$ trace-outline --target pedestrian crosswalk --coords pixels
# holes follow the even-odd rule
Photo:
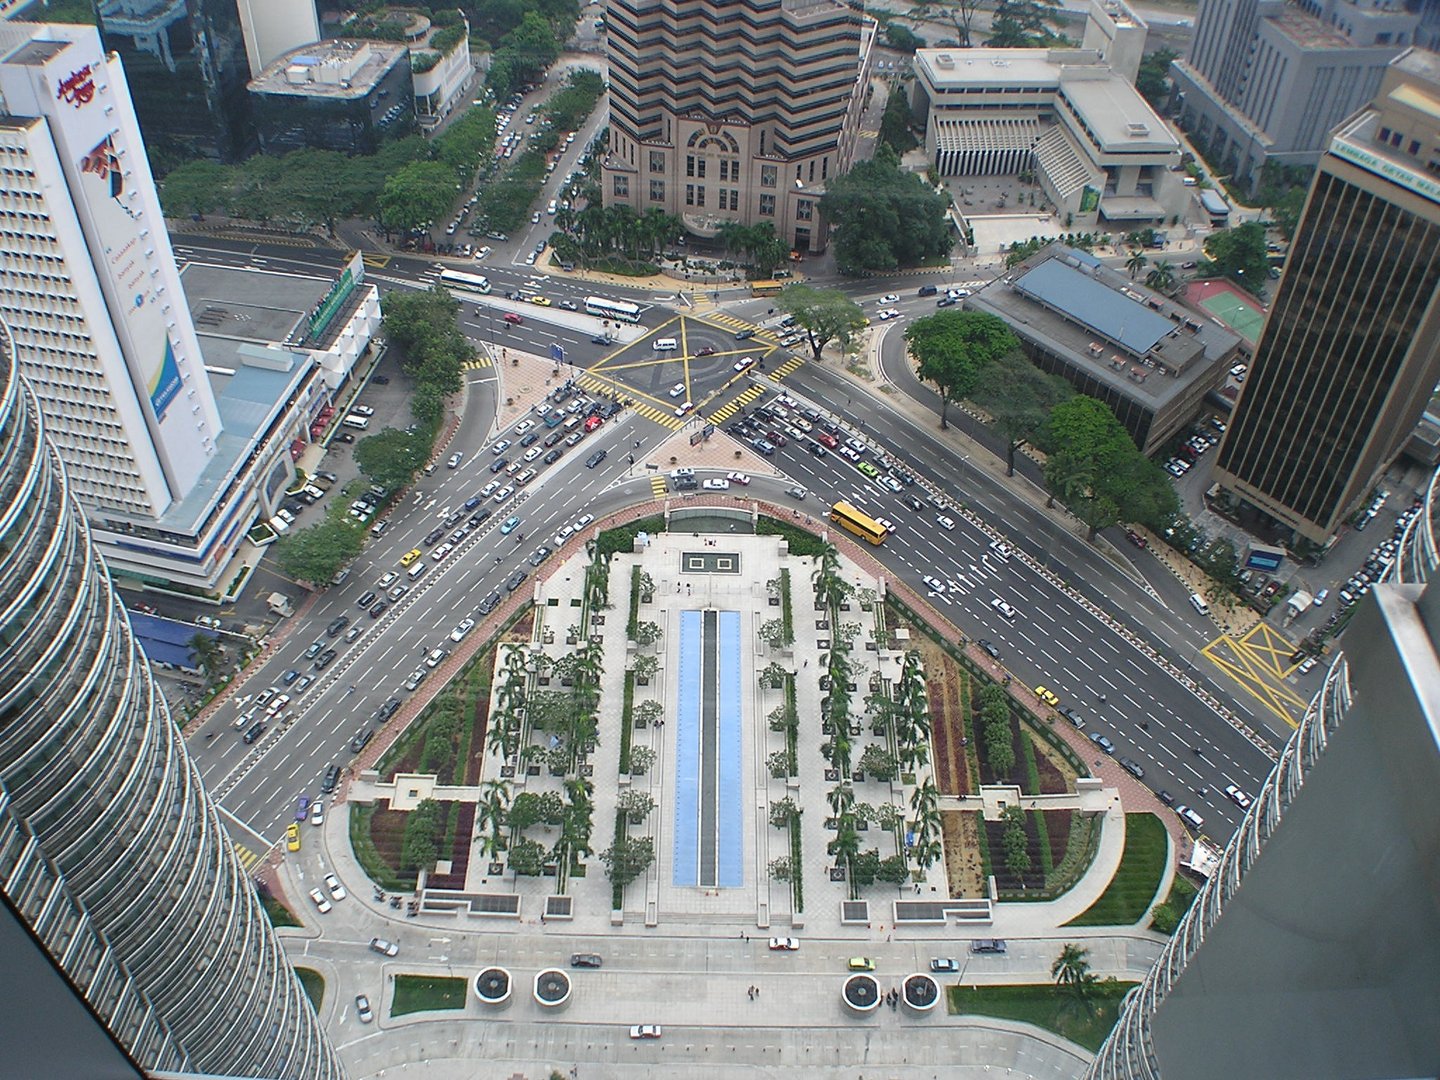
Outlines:
[[[263,860],[263,853],[255,851],[243,844],[234,844],[235,851],[247,874]]]
[[[659,475],[651,475],[650,482],[653,496],[658,499],[664,497],[667,493],[667,484],[665,478]]]
[[[493,365],[491,358],[483,353],[477,353],[476,357],[462,364],[462,370],[478,370],[491,368]]]
[[[772,381],[779,382],[799,369],[805,362],[803,357],[792,356],[773,371],[769,373],[769,377]]]
[[[385,268],[391,260],[392,256],[385,254],[370,252],[362,254],[362,261],[363,265],[374,268]]]
[[[743,407],[749,404],[765,392],[764,388],[759,386],[751,386],[732,400],[722,405],[711,413],[708,418],[712,423],[721,424],[728,420],[733,416]]]

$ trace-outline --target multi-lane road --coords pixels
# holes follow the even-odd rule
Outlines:
[[[674,385],[707,416],[751,387],[747,406],[761,404],[776,391],[767,373],[736,374],[732,363],[744,352],[765,353],[765,341],[736,341],[734,317],[677,317],[664,294],[631,294],[644,310],[631,343],[594,344],[598,321],[579,313],[504,299],[504,294],[531,290],[581,305],[593,286],[501,266],[484,268],[498,294],[462,304],[465,329],[500,357],[509,347],[548,356],[554,344],[577,369],[597,368],[599,380],[637,403],[540,473],[540,477],[480,525],[377,620],[355,605],[386,573],[400,570],[398,559],[484,487],[487,447],[498,437],[488,408],[469,412],[451,448],[465,454],[465,468],[440,471],[392,512],[388,532],[369,543],[344,587],[327,590],[283,647],[251,673],[241,698],[217,712],[195,744],[207,781],[260,848],[276,838],[299,793],[313,794],[327,764],[349,760],[349,740],[387,699],[406,696],[401,684],[453,627],[511,575],[534,549],[584,512],[599,515],[652,496],[649,475],[629,467],[628,454],[639,440],[643,450],[684,422],[672,414]],[[1009,670],[1029,686],[1043,683],[1145,770],[1144,782],[1196,807],[1212,836],[1225,837],[1239,814],[1220,792],[1229,782],[1251,791],[1270,766],[1265,755],[1171,674],[1177,667],[1194,676],[1197,651],[1213,634],[1187,611],[1182,588],[1139,552],[1126,565],[1088,544],[973,462],[955,444],[824,367],[806,363],[787,374],[782,387],[924,479],[919,487],[894,494],[833,455],[822,461],[793,441],[772,460],[786,475],[778,481],[757,477],[748,492],[786,505],[796,483],[810,492],[803,509],[820,518],[833,500],[844,497],[899,526],[875,556],[922,595],[925,575],[938,576],[947,586],[929,601],[971,637],[992,640]],[[296,719],[250,746],[232,732],[241,708],[290,669],[311,670],[303,651],[341,614],[365,628],[356,642],[333,639],[339,655],[300,699]],[[181,254],[223,263],[309,269],[332,260],[320,253],[236,251],[232,244],[187,240]],[[439,275],[433,262],[396,258],[372,274],[390,286],[425,287]],[[657,353],[651,345],[658,332],[684,339],[674,354]],[[1018,550],[1010,560],[993,555],[989,543],[999,535]],[[948,510],[956,528],[940,528],[937,515],[961,504],[976,516]],[[1011,621],[990,606],[997,596],[1019,612]],[[524,521],[513,533],[501,536],[500,524],[513,513]],[[503,310],[524,311],[523,326],[503,323]],[[583,460],[602,447],[608,458],[593,470]],[[740,312],[763,318],[767,305],[758,300]],[[889,336],[881,355],[901,349],[898,332]],[[927,510],[910,510],[905,495],[921,497]],[[1147,645],[1169,660],[1164,666],[1149,657]],[[786,354],[771,351],[770,372]]]

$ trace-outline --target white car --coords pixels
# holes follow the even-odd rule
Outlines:
[[[730,486],[730,482],[726,479],[720,478],[710,478],[703,481],[702,486],[704,490],[715,490],[719,491],[728,490]]]
[[[668,395],[673,398],[678,398],[685,394],[686,388],[684,382],[679,382],[670,388]]]
[[[773,951],[798,951],[800,947],[800,941],[793,937],[773,937],[769,939],[769,949]]]
[[[989,605],[1003,617],[1012,620],[1018,615],[1016,609],[1003,600],[996,596]]]
[[[937,594],[944,593],[946,589],[946,584],[934,576],[925,576],[923,579],[924,583],[929,590]]]
[[[575,533],[575,528],[570,525],[565,525],[560,528],[555,535],[552,541],[553,548],[560,548]]]
[[[310,821],[313,826],[319,826],[323,825],[324,819],[324,805],[323,800],[317,799],[311,805]],[[342,895],[335,898],[343,900],[343,889]]]
[[[594,515],[586,513],[582,515],[573,522],[571,526],[572,532],[578,532],[586,526],[595,520]]]
[[[338,902],[346,899],[347,895],[346,891],[334,873],[324,875],[323,881],[332,899]]]
[[[688,400],[677,406],[673,413],[677,417],[683,417],[694,410],[694,403]]]
[[[492,480],[486,484],[479,494],[482,499],[491,497],[502,486],[500,480]]]
[[[531,419],[525,419],[518,423],[513,430],[514,435],[523,435],[532,429],[536,426],[536,422]]]
[[[899,480],[892,476],[887,474],[878,478],[876,482],[887,489],[894,493],[898,493],[903,490],[903,486]]]
[[[452,631],[449,638],[454,642],[459,642],[463,640],[474,627],[476,624],[474,619],[466,617]]]
[[[454,549],[454,544],[448,542],[438,546],[431,554],[432,561],[439,562],[446,558]]]
[[[756,363],[756,358],[748,356],[734,363],[733,370],[738,373],[746,371]]]
[[[938,525],[943,529],[947,531],[953,531],[955,528],[955,521],[946,515],[938,515],[936,520]]]
[[[502,439],[491,445],[491,453],[497,456],[504,453],[513,444],[508,440]]]
[[[897,294],[884,294],[878,301],[882,306],[899,302],[900,298]]]
[[[474,253],[474,259],[481,260],[490,254],[492,250],[489,246],[484,246]]]
[[[546,451],[542,445],[536,445],[529,448],[522,457],[525,462],[532,462]]]
[[[747,486],[750,482],[750,478],[744,473],[732,471],[726,474],[726,478],[730,483],[742,486]]]
[[[1224,790],[1225,795],[1231,799],[1241,810],[1248,810],[1253,800],[1236,785],[1232,784],[1226,786]]]
[[[661,1037],[662,1029],[660,1025],[646,1024],[648,1025],[634,1025],[629,1028],[629,1037],[636,1040],[645,1039],[657,1039]]]
[[[889,321],[892,317],[892,309],[883,309],[878,312],[878,319],[881,321]]]
[[[507,485],[498,490],[494,496],[493,501],[498,504],[503,503],[514,494],[514,487]]]
[[[332,909],[332,905],[319,888],[309,890],[309,896],[315,904],[320,914],[328,914]]]
[[[989,546],[991,552],[999,559],[1007,562],[1013,553],[1013,549],[1009,545],[999,541],[992,541]]]

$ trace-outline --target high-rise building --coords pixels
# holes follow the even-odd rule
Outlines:
[[[822,250],[827,240],[817,207],[827,179],[847,172],[853,160],[871,67],[876,24],[851,0],[610,0],[607,10],[610,70],[610,145],[602,168],[605,205],[629,205],[641,214],[652,208],[681,217],[690,233],[714,237],[722,223],[772,224],[781,239],[798,250]]]
[[[1396,574],[1363,599],[1343,639],[1345,648],[1210,877],[1141,986],[1133,992],[1089,1073],[1090,1080],[1212,1080],[1216,1077],[1262,1077],[1266,1080],[1382,1080],[1440,1076],[1440,820],[1433,801],[1440,784],[1440,590],[1436,526],[1440,526],[1439,473],[1402,545]]]
[[[25,949],[7,957],[6,972],[33,974],[16,987],[26,1007],[2,1020],[7,1076],[117,1076],[158,1072],[326,1080],[344,1073],[233,849],[137,644],[45,429],[38,403],[18,372],[8,331],[0,322],[0,638],[0,839],[0,939]],[[17,1031],[10,1027],[16,1015],[36,1017],[39,1026]],[[90,1020],[72,1031],[54,1026],[87,1015]]]
[[[1327,143],[1330,130],[1373,98],[1387,63],[1414,42],[1420,16],[1395,0],[1201,0],[1193,41],[1186,57],[1172,66],[1179,117],[1192,140],[1216,168],[1255,188],[1265,164],[1313,166]]]
[[[187,302],[118,57],[104,53],[94,27],[0,22],[0,312],[15,340],[18,363],[40,402],[49,430],[114,573],[193,593],[218,595],[258,515],[273,516],[295,474],[292,450],[302,450],[333,390],[342,386],[378,324],[378,301],[357,258],[323,301],[306,283],[254,300],[236,293],[200,294],[198,317]],[[211,343],[220,329],[243,322],[247,353],[219,346],[203,357],[197,317]]]
[[[1375,101],[1336,130],[1314,178],[1251,369],[1218,454],[1216,477],[1221,486],[1310,541],[1323,544],[1360,504],[1418,423],[1440,375],[1440,162],[1440,56],[1414,48],[1390,65]]]

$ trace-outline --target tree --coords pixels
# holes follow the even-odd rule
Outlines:
[[[208,160],[195,160],[180,166],[166,175],[160,190],[161,202],[167,217],[178,217],[194,215],[201,218],[223,205],[233,175],[230,168]]]
[[[793,871],[791,856],[780,856],[770,861],[767,865],[767,869],[771,877],[778,881],[790,881]]]
[[[1243,288],[1258,295],[1261,291],[1267,278],[1269,266],[1264,225],[1251,221],[1234,228],[1214,232],[1206,240],[1204,246],[1207,258],[1200,266],[1199,273],[1206,277],[1224,276],[1236,282]]]
[[[438,834],[442,819],[441,805],[433,799],[425,799],[406,817],[402,841],[402,866],[416,870],[426,868],[434,864],[439,853]]]
[[[1146,283],[1150,288],[1167,295],[1173,294],[1176,283],[1176,279],[1173,264],[1166,261],[1160,261],[1146,274]]]
[[[292,530],[280,538],[276,546],[276,557],[281,570],[290,577],[316,585],[328,583],[337,572],[358,556],[363,546],[364,538],[363,530],[350,524],[351,519],[333,518],[306,529]]]
[[[544,820],[544,810],[540,795],[534,792],[522,792],[514,797],[508,812],[508,823],[513,831],[522,831]]]
[[[617,810],[625,814],[631,825],[638,825],[642,823],[653,809],[655,804],[653,797],[646,792],[631,789],[623,792],[616,799]]]
[[[912,54],[917,50],[925,46],[925,39],[892,19],[885,19],[883,26],[883,30],[886,42],[889,47],[903,53]],[[882,131],[882,140],[884,136]]]
[[[1172,62],[1179,57],[1179,53],[1166,47],[1162,47],[1146,55],[1141,61],[1135,82],[1136,88],[1152,105],[1158,107],[1162,105],[1169,92],[1169,69]]]
[[[893,84],[883,113],[879,133],[879,138],[881,142],[891,147],[897,154],[902,156],[917,145],[917,141],[910,128],[912,115],[903,84]],[[908,34],[910,33],[902,27],[894,27]]]
[[[834,249],[837,269],[848,275],[913,266],[942,257],[950,251],[953,235],[947,218],[948,200],[915,174],[901,172],[898,157],[888,146],[881,144],[871,159],[857,163],[848,173],[830,180],[820,203],[821,214],[835,227]]]
[[[771,662],[759,673],[759,678],[762,685],[773,688],[783,687],[785,679],[791,676],[791,672],[775,662]]]
[[[361,440],[355,446],[354,455],[357,466],[372,482],[389,492],[397,491],[407,486],[425,462],[429,452],[428,441],[414,434],[398,429],[389,428]]]
[[[1016,455],[1019,449],[1033,440],[1042,429],[1050,410],[1057,404],[1073,395],[1074,391],[1063,378],[1043,372],[1017,350],[992,359],[981,371],[981,382],[970,398],[991,416],[996,431],[1007,441],[1007,476],[1014,476]]]
[[[1307,198],[1307,190],[1303,185],[1290,188],[1276,201],[1270,207],[1271,219],[1287,241],[1293,239]]]
[[[633,716],[637,727],[649,727],[663,715],[663,706],[657,700],[647,700],[642,702],[635,708]]]
[[[868,775],[879,781],[887,782],[893,780],[897,771],[895,758],[885,749],[877,744],[871,744],[863,751],[859,760],[859,768]]]
[[[611,847],[600,853],[599,857],[606,866],[608,875],[612,883],[622,888],[643,874],[653,862],[653,841],[649,836],[631,837],[618,835]]]
[[[1126,266],[1130,273],[1132,282],[1149,262],[1148,256],[1141,250],[1137,249],[1131,251],[1126,261]]]
[[[632,669],[637,681],[642,684],[647,684],[659,671],[659,659],[653,655],[643,655],[635,659]]]
[[[381,225],[387,231],[407,232],[442,219],[456,199],[455,175],[443,164],[435,161],[421,161],[406,164],[387,180],[379,199]]]
[[[661,635],[661,629],[658,624],[650,621],[638,622],[632,637],[640,647],[648,647],[654,645],[659,639]]]
[[[875,881],[881,865],[878,849],[867,849],[855,853],[850,859],[850,878],[852,885],[859,887],[871,885]]]
[[[186,643],[190,652],[195,655],[197,664],[205,673],[207,677],[213,680],[218,674],[224,659],[224,652],[213,634],[203,631],[197,631]]]
[[[1065,40],[1055,29],[1061,24],[1057,0],[997,0],[991,22],[991,36],[984,42],[988,48],[1024,48],[1050,45]]]
[[[843,350],[848,350],[854,337],[864,328],[866,321],[862,308],[839,290],[818,289],[805,285],[796,284],[786,287],[776,298],[775,303],[778,308],[794,316],[796,324],[807,332],[814,359],[818,362],[824,347],[832,340],[838,340]]]
[[[771,824],[776,828],[788,828],[791,822],[799,818],[802,812],[799,806],[792,797],[787,796],[770,804],[769,819]]]
[[[543,845],[533,839],[526,837],[520,837],[508,849],[508,867],[518,876],[538,877],[543,874],[546,851]]]
[[[644,775],[653,765],[657,758],[656,750],[648,746],[632,746],[629,753],[629,773],[633,776]]]
[[[789,776],[790,766],[790,756],[788,750],[777,750],[767,755],[766,764],[769,775],[774,778],[783,778]]]
[[[778,618],[764,621],[758,629],[757,633],[763,643],[772,649],[780,647],[784,640],[784,621]]]
[[[913,321],[905,330],[905,338],[917,363],[916,373],[919,378],[934,385],[942,400],[941,428],[947,428],[948,403],[973,395],[981,384],[981,372],[988,363],[1019,348],[1019,341],[1002,320],[988,313],[965,311],[947,311]]]
[[[921,22],[933,21],[948,25],[954,29],[959,48],[971,48],[971,26],[975,16],[983,6],[982,0],[920,0],[911,6],[910,17],[918,26]]]
[[[909,876],[908,868],[904,857],[898,853],[882,860],[875,874],[876,879],[883,882],[897,884],[903,883]]]
[[[1083,1004],[1093,989],[1098,979],[1089,970],[1088,950],[1071,943],[1066,943],[1050,969],[1057,986],[1067,990],[1073,995],[1076,1001]]]

